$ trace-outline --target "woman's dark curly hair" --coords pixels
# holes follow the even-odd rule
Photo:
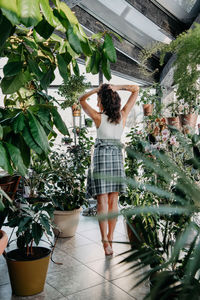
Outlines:
[[[117,124],[120,122],[121,118],[120,110],[121,106],[121,99],[118,93],[114,91],[110,88],[108,84],[103,84],[100,89],[98,93],[99,98],[100,96],[102,107],[103,105],[103,112],[108,116],[108,120],[110,123],[114,123]]]

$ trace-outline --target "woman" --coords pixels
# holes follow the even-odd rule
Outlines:
[[[97,129],[97,136],[92,164],[92,167],[89,171],[87,191],[90,196],[97,198],[97,211],[98,215],[102,214],[118,212],[118,196],[119,192],[125,192],[126,187],[123,179],[125,176],[122,154],[122,145],[120,141],[126,121],[128,115],[136,101],[138,94],[140,88],[136,85],[114,85],[102,84],[102,85],[81,96],[79,100],[83,109],[93,120]],[[113,218],[108,220],[99,221],[100,229],[105,255],[113,255],[112,245],[113,235],[117,220],[117,218]],[[87,98],[97,92],[98,97],[97,97],[99,112],[94,109],[86,102]],[[131,91],[131,95],[122,109],[121,108],[121,100],[117,90]]]

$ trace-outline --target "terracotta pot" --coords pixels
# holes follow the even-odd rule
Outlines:
[[[76,104],[75,104],[73,105],[72,106],[72,112],[73,116],[80,116],[81,115],[81,111],[80,107]]]
[[[60,211],[58,210],[54,211],[54,222],[57,227],[60,230],[54,230],[56,235],[59,234],[59,237],[71,237],[75,235],[79,221],[80,213],[82,210],[82,208],[81,208],[70,211]]]
[[[178,129],[182,128],[181,127],[181,125],[179,117],[168,117],[167,120],[167,124],[170,126],[176,127]]]
[[[16,249],[6,253],[5,257],[7,262],[8,269],[13,293],[18,296],[29,296],[37,294],[43,291],[47,273],[51,250],[47,248],[41,247],[33,247],[33,250],[37,257],[34,257],[30,260],[25,259],[21,254],[22,249]]]
[[[8,237],[6,233],[7,232],[5,232],[1,230],[0,231],[0,255],[3,253],[7,245],[8,241]]]
[[[141,240],[138,239],[138,238],[130,227],[128,223],[126,223],[127,234],[132,248],[137,248],[140,244],[141,246],[142,241],[144,241],[141,231],[139,234],[137,227],[137,223],[133,220],[133,222],[131,224],[134,229],[137,233]]]
[[[144,116],[151,116],[153,112],[153,104],[143,104],[143,108]]]
[[[198,115],[194,113],[192,113],[190,114],[180,115],[181,119],[182,126],[187,125],[192,128],[195,129]]]

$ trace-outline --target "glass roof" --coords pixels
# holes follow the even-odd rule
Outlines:
[[[153,2],[156,2],[166,9],[167,10],[173,15],[177,18],[183,22],[187,23],[191,23],[192,20],[198,15],[200,7],[200,0],[157,0]]]
[[[173,38],[166,33],[158,26],[150,20],[128,3],[124,0],[85,0],[79,5],[84,9],[96,18],[113,30],[118,33],[123,37],[134,44],[138,45],[141,47],[145,47],[155,41],[160,41],[165,43],[169,43]]]

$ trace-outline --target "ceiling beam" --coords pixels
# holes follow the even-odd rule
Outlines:
[[[175,37],[186,29],[187,29],[186,25],[177,19],[172,17],[168,14],[162,10],[150,0],[126,0],[127,4],[128,3],[153,22],[157,25],[167,34],[172,37]]]
[[[106,30],[111,30],[107,26],[98,20],[83,9],[81,7],[77,6],[72,9],[75,13],[78,19],[80,24],[89,30],[93,33],[97,33]],[[132,60],[139,65],[140,65],[140,61],[139,54],[140,54],[142,49],[140,48],[136,45],[134,45],[126,40],[124,38],[122,42],[120,42],[113,34],[113,39],[115,47],[116,48],[118,52],[120,52]],[[159,68],[159,59],[155,57],[153,57],[148,61],[147,65],[147,69],[151,72],[158,68]]]

